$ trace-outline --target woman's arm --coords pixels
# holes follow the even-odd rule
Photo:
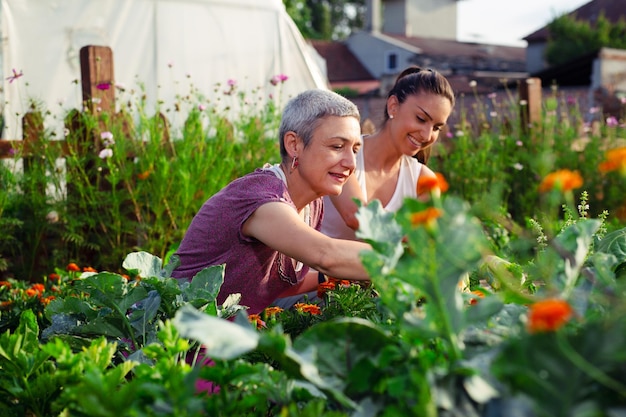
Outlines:
[[[356,198],[365,204],[365,200],[359,183],[354,174],[353,173],[343,187],[341,194],[336,196],[329,196],[330,199],[347,226],[354,230],[359,229],[359,223],[356,214],[358,207],[353,199]]]
[[[369,278],[359,258],[360,251],[371,250],[371,245],[361,242],[330,238],[304,223],[292,207],[283,202],[271,202],[262,205],[253,213],[243,225],[242,232],[246,235],[257,239],[266,245],[327,275],[342,279],[359,280],[368,280]]]

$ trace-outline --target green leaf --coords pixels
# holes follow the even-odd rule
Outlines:
[[[218,265],[205,268],[197,273],[193,278],[189,284],[183,287],[183,292],[185,299],[194,307],[199,308],[216,300],[224,280],[225,265]]]
[[[384,261],[383,272],[393,268],[403,252],[401,243],[403,236],[403,232],[400,226],[394,219],[395,214],[384,210],[379,200],[373,200],[365,206],[358,209],[356,216],[359,222],[359,228],[356,233],[357,237],[372,245],[373,249],[379,254],[383,256],[382,259]]]
[[[217,359],[232,359],[251,351],[257,347],[259,339],[259,333],[249,327],[245,327],[223,319],[210,316],[201,312],[189,305],[180,308],[177,312],[173,320],[174,325],[182,337],[195,340],[203,344],[206,350],[207,356]]]
[[[595,248],[595,251],[613,255],[617,260],[615,270],[626,263],[626,227],[607,234],[603,239],[601,239]]]
[[[162,260],[158,257],[144,251],[129,253],[124,260],[122,266],[128,271],[137,271],[140,277],[144,278],[149,277],[156,276],[160,277],[164,276],[162,265]]]
[[[345,392],[350,384],[355,384],[362,378],[368,376],[374,376],[370,369],[376,361],[379,354],[387,344],[393,343],[389,335],[376,326],[370,321],[358,318],[342,318],[317,324],[306,331],[294,341],[294,350],[301,355],[310,355],[321,376],[325,381],[327,385],[338,391]],[[376,380],[369,380],[371,385],[375,384]]]

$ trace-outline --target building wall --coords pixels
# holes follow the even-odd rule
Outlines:
[[[396,74],[411,64],[414,56],[419,50],[412,51],[405,49],[407,45],[399,46],[395,45],[396,41],[384,35],[378,34],[372,34],[365,31],[361,31],[350,36],[346,41],[346,45],[355,56],[366,68],[374,78],[379,79],[385,75],[390,74]],[[388,64],[389,58],[393,53],[396,57],[396,68],[389,68]]]
[[[545,58],[544,60],[545,43],[534,43],[528,45],[526,49],[526,69],[528,73],[533,74],[538,72],[546,68]]]
[[[372,11],[373,15],[382,16],[382,32],[412,37],[427,37],[456,40],[457,36],[457,0],[381,0],[375,2],[369,1],[370,7],[382,7],[382,13]]]

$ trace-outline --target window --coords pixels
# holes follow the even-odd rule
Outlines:
[[[388,72],[393,73],[397,71],[398,67],[398,57],[397,53],[393,52],[388,52],[386,56],[386,72]]]

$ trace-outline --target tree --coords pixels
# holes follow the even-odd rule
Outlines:
[[[287,11],[305,38],[314,39],[336,40],[343,39],[350,35],[353,30],[362,28],[364,23],[364,17],[366,9],[364,0],[283,0]]]
[[[593,26],[590,22],[581,20],[565,15],[555,18],[548,26],[550,34],[546,48],[545,57],[547,62],[551,65],[558,65],[566,63],[578,57],[598,50],[602,47],[608,47],[620,49],[626,49],[626,21],[620,18],[619,22],[611,23],[602,12]]]

